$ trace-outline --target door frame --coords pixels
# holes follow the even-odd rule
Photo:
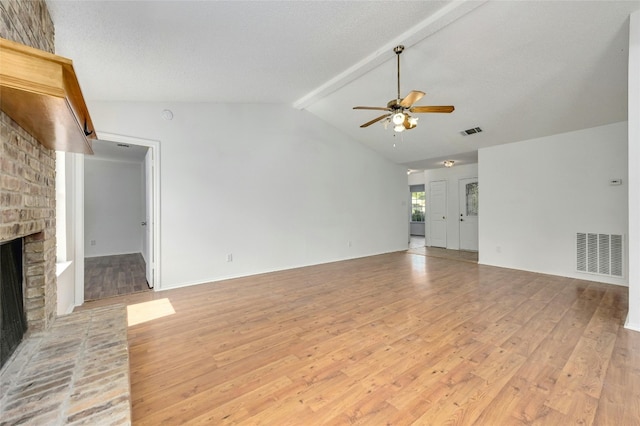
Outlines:
[[[153,152],[151,164],[153,168],[152,173],[154,184],[151,196],[153,208],[152,228],[154,269],[154,283],[152,291],[162,290],[160,231],[161,227],[160,206],[160,141],[120,135],[97,130],[96,133],[100,135],[100,140],[122,143],[147,147]],[[75,236],[75,289],[75,305],[80,307],[84,302],[84,258],[85,254],[84,243],[84,156],[75,162],[74,190],[73,194],[76,217],[74,230]]]
[[[155,169],[153,161],[155,150],[148,147],[144,161],[144,201],[145,201],[143,241],[143,256],[145,260],[145,275],[149,288],[155,288],[155,265],[156,261],[153,242],[155,241],[152,224],[157,222],[154,219],[155,206],[153,204],[154,197],[153,193],[156,182],[153,172]]]

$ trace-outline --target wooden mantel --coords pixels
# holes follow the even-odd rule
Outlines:
[[[97,137],[75,73],[72,60],[4,39],[0,38],[0,108],[9,116],[47,148],[59,151],[93,154],[91,141]],[[85,129],[92,133],[86,137]]]

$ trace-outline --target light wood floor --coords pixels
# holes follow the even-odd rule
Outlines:
[[[416,248],[420,248],[425,247],[425,240],[426,240],[424,236],[421,236],[411,235],[409,241],[409,249]]]
[[[570,425],[640,425],[640,334],[623,329],[627,308],[627,288],[479,265],[472,263],[401,252],[167,291],[144,293],[85,304],[83,308],[117,302],[130,303],[170,301],[176,313],[129,327],[131,377],[134,425],[184,424],[313,425],[337,424],[398,425]]]
[[[478,261],[478,252],[460,250],[456,250],[434,247],[429,247],[425,246],[425,237],[411,236],[410,240],[408,253],[417,254],[434,257],[477,263]]]
[[[94,300],[129,294],[149,290],[146,279],[145,264],[144,259],[140,253],[85,258],[85,271],[84,296],[86,301]]]
[[[410,248],[408,252],[412,254],[417,254],[426,256],[452,260],[462,261],[476,263],[478,262],[478,252],[465,251],[461,250],[456,250],[433,247],[421,247],[419,248]]]

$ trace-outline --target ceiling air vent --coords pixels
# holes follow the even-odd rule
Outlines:
[[[476,127],[474,128],[468,129],[461,132],[464,136],[472,135],[473,134],[482,132],[482,130],[480,127]]]

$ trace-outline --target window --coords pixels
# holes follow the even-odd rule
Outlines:
[[[478,182],[467,183],[465,188],[466,206],[466,216],[478,216]]]
[[[410,185],[411,197],[411,221],[416,222],[425,222],[425,208],[426,206],[424,185]]]

